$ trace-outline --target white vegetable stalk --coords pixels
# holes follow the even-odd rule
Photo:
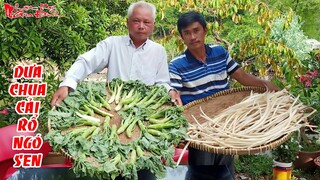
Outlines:
[[[194,117],[196,124],[190,124],[188,134],[190,138],[188,141],[201,143],[210,147],[221,148],[250,148],[262,146],[274,141],[282,137],[287,134],[298,130],[302,127],[311,127],[307,121],[307,117],[311,116],[315,111],[315,110],[302,104],[298,98],[293,98],[287,91],[283,90],[278,92],[254,93],[244,99],[239,103],[232,106],[226,109],[214,117],[210,117],[200,108],[202,118],[206,119],[207,121],[201,124]]]
[[[80,114],[79,112],[75,112],[77,116],[78,116],[82,118],[92,122],[99,123],[101,122],[100,119],[96,118],[92,116]]]

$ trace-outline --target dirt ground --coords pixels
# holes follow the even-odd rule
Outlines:
[[[96,81],[101,82],[101,81],[105,82],[107,77],[107,70],[106,68],[101,71],[102,72],[90,74],[86,79],[85,77],[85,81]]]

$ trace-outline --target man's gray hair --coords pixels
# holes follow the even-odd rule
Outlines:
[[[138,7],[146,8],[147,9],[151,10],[152,14],[152,17],[155,22],[156,13],[156,9],[155,5],[152,4],[144,1],[139,1],[134,3],[133,3],[129,6],[128,11],[128,16],[129,18],[132,14],[134,9]]]

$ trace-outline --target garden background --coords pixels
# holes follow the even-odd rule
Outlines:
[[[311,45],[306,42],[307,39],[313,39],[320,40],[320,0],[288,0],[280,1],[272,0],[268,1],[240,0],[217,0],[213,1],[199,0],[169,0],[165,1],[149,0],[157,6],[156,27],[151,39],[163,45],[167,49],[168,61],[186,48],[179,37],[176,27],[177,18],[181,13],[191,9],[201,12],[208,22],[208,32],[207,43],[220,44],[230,51],[233,58],[248,72],[272,81],[282,88],[285,88],[295,96],[299,96],[302,102],[318,110],[309,120],[316,125],[320,125],[320,80],[319,75],[320,49],[312,49]],[[24,1],[20,0],[12,1],[0,0],[0,111],[0,127],[16,123],[20,116],[16,113],[14,108],[18,100],[26,98],[11,97],[7,91],[12,80],[13,67],[18,64],[29,64],[34,63],[41,64],[45,68],[42,81],[47,83],[47,97],[37,99],[42,100],[39,131],[46,133],[46,113],[50,108],[49,104],[52,94],[57,88],[65,72],[75,60],[78,55],[94,47],[100,41],[109,36],[127,34],[126,23],[127,9],[132,0],[122,1],[94,1],[84,0],[68,1],[54,0],[50,1],[30,0]],[[45,17],[39,18],[33,17],[15,18],[11,19],[5,16],[4,3],[12,5],[18,3],[20,8],[26,5],[37,6],[44,2],[53,7],[59,12],[59,17]],[[255,179],[260,176],[271,177],[272,158],[260,156],[241,156],[236,163],[237,173],[245,172]],[[305,173],[320,176],[318,171],[307,172],[296,170],[294,175],[302,177]],[[240,85],[236,83],[232,83],[233,88]],[[249,167],[245,166],[247,162]]]

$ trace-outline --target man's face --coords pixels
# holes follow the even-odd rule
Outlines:
[[[207,30],[207,29],[202,27],[202,25],[198,22],[194,22],[185,28],[181,30],[181,35],[182,39],[188,48],[189,50],[201,48],[203,47],[205,41],[205,37]]]
[[[150,9],[143,8],[139,7],[138,7],[134,9],[131,16],[127,19],[127,24],[129,32],[130,35],[133,41],[145,41],[152,33],[154,29],[154,21],[152,17],[152,13]]]

